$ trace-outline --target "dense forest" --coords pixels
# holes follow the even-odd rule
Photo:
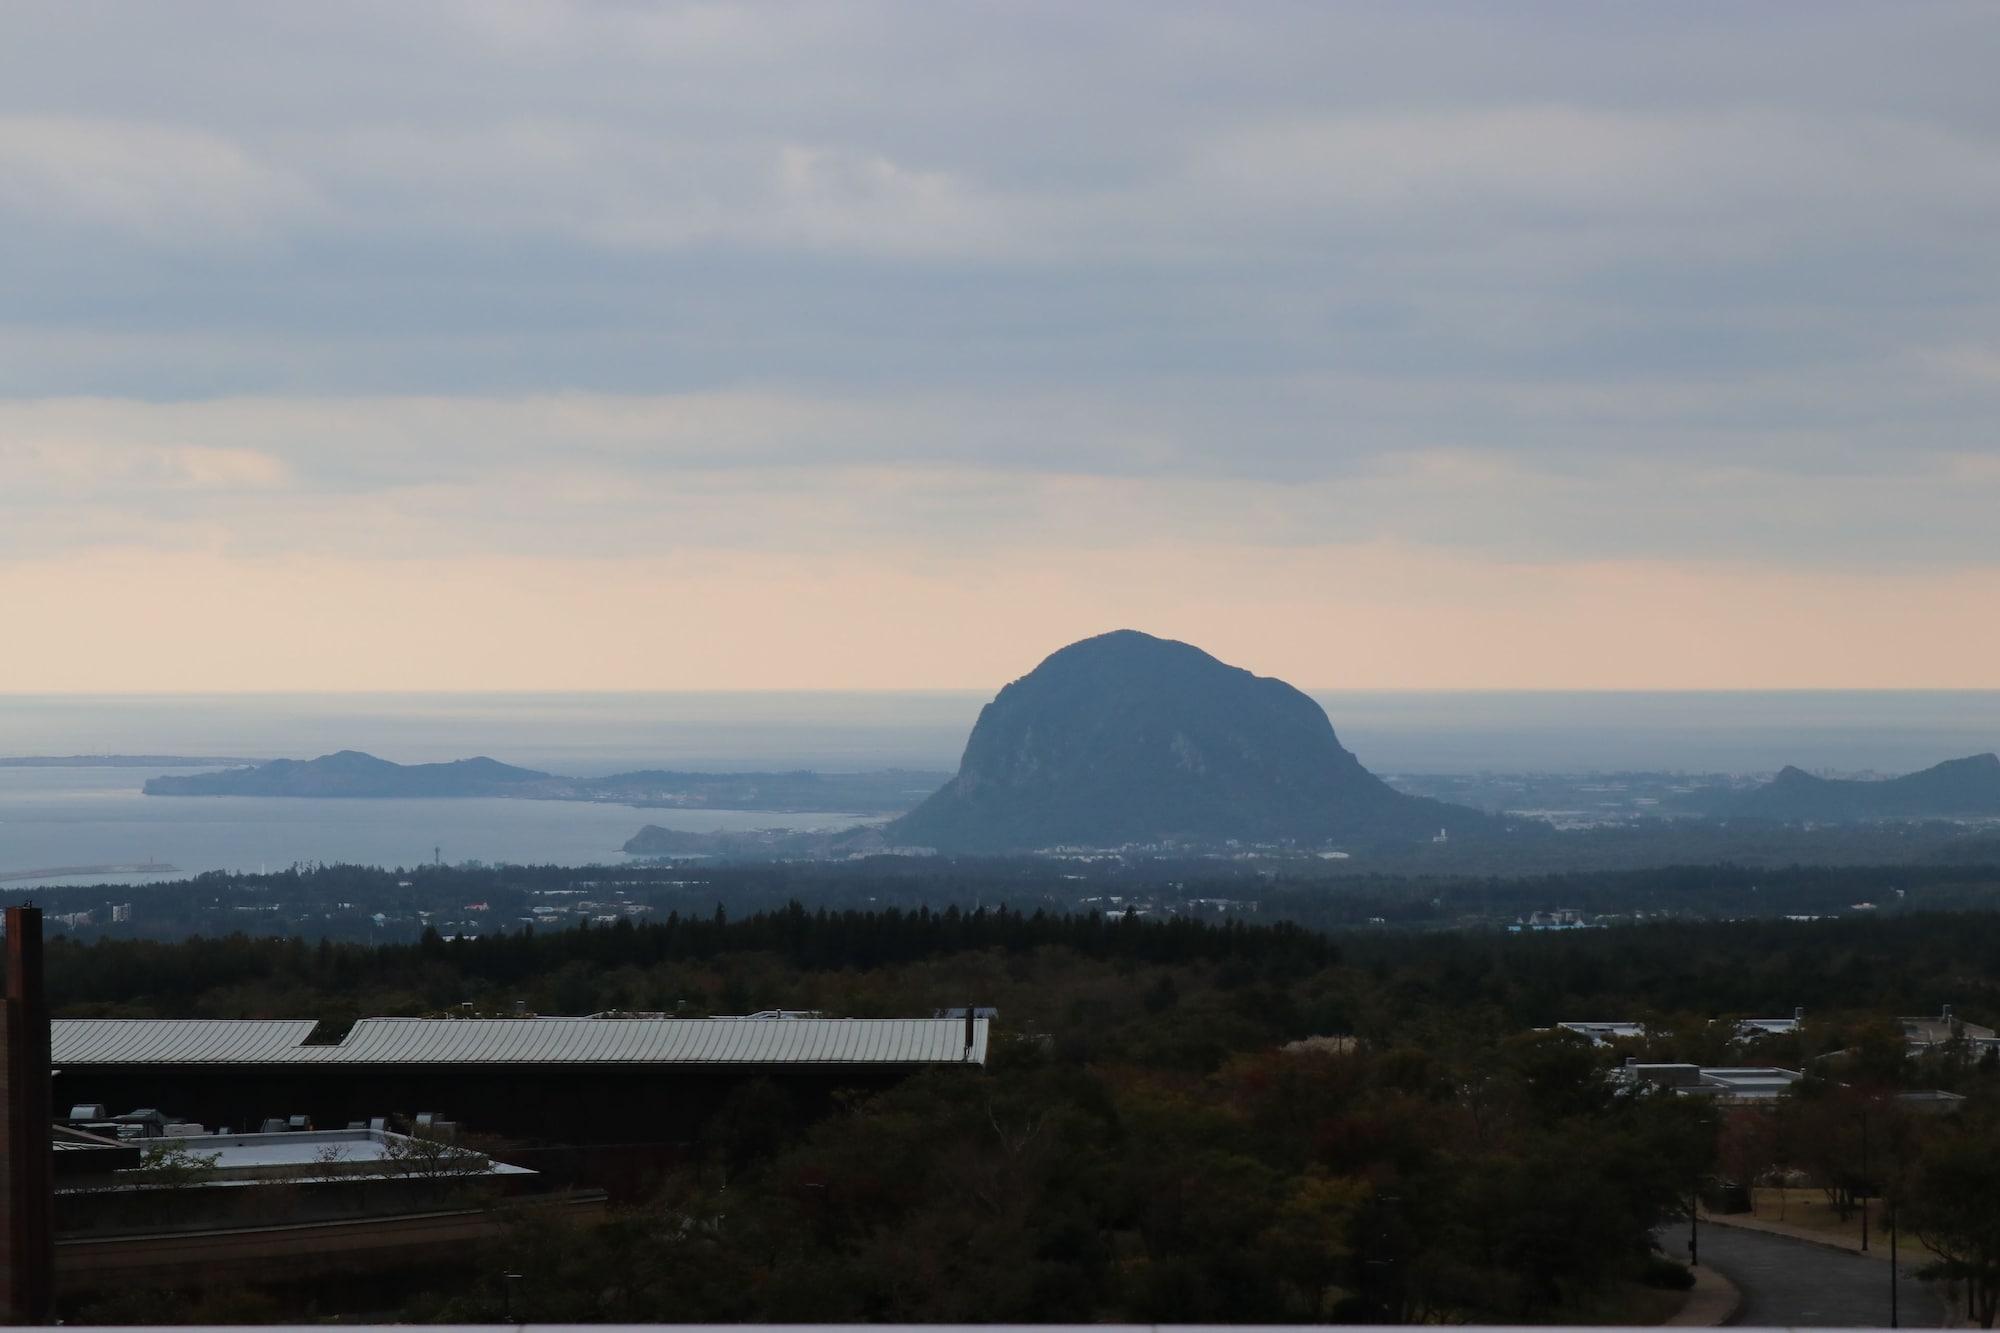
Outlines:
[[[437,1320],[550,1320],[1590,1320],[1638,1317],[1685,1273],[1653,1250],[1652,1234],[1695,1189],[1787,1167],[1852,1191],[1855,1108],[1877,1107],[1877,1163],[1886,1162],[1897,1090],[1944,1085],[1968,1096],[1961,1113],[1910,1146],[1897,1186],[1922,1217],[1921,1181],[1964,1178],[1933,1166],[1996,1125],[2000,1069],[1958,1053],[1910,1061],[1889,1018],[1952,1004],[1970,1019],[2000,1015],[2000,916],[1924,912],[1876,920],[1677,922],[1541,935],[1347,931],[1015,910],[822,910],[793,904],[772,912],[668,914],[665,920],[374,947],[240,936],[179,942],[55,939],[48,954],[52,1001],[67,1015],[317,1016],[331,1033],[361,1014],[628,1008],[699,1014],[785,1006],[856,1015],[913,1014],[971,1002],[1000,1008],[994,1058],[983,1073],[932,1073],[806,1119],[774,1082],[747,1084],[647,1197],[585,1232],[530,1222],[404,1311]],[[1774,1062],[1814,1071],[1767,1133],[1732,1132],[1707,1103],[1618,1085],[1605,1075],[1623,1057]],[[1549,1025],[1574,1019],[1644,1018],[1654,1035],[1629,1050],[1599,1048]],[[1745,1047],[1722,1017],[1789,1014],[1799,1005],[1810,1015],[1803,1032]]]

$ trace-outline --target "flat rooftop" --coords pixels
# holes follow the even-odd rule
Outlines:
[[[192,1153],[218,1156],[217,1168],[222,1171],[351,1163],[366,1166],[393,1160],[397,1143],[407,1141],[404,1136],[369,1130],[329,1130],[228,1135],[200,1135],[147,1141],[147,1146],[158,1143],[183,1145]],[[526,1169],[495,1162],[490,1165],[493,1174],[533,1174]]]
[[[183,1149],[192,1156],[213,1161],[213,1173],[198,1183],[205,1186],[236,1187],[276,1178],[296,1178],[300,1172],[328,1181],[345,1176],[377,1176],[391,1171],[412,1140],[407,1136],[376,1130],[360,1129],[218,1135],[197,1135],[145,1140],[127,1145],[142,1152],[163,1147]],[[445,1152],[461,1156],[466,1176],[532,1176],[535,1171],[493,1160],[473,1151],[446,1148]],[[145,1188],[143,1158],[138,1168],[126,1167],[99,1178],[115,1184],[130,1180],[132,1188]]]

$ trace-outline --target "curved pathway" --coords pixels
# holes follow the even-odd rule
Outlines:
[[[1699,1234],[1700,1262],[1733,1281],[1744,1297],[1734,1323],[1762,1327],[1890,1327],[1890,1267],[1887,1262],[1787,1236],[1705,1223]],[[1945,1325],[1944,1300],[1930,1285],[1913,1277],[1908,1262],[1901,1265],[1899,1299],[1902,1328],[1936,1328]],[[1685,1259],[1687,1234],[1684,1226],[1662,1230],[1659,1241],[1670,1258]]]

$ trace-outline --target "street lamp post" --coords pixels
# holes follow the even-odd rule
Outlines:
[[[1860,1249],[1864,1254],[1869,1250],[1868,1203],[1873,1188],[1869,1176],[1869,1146],[1868,1117],[1865,1106],[1861,1113],[1861,1147],[1862,1167],[1860,1185],[1861,1224]]]
[[[1899,1289],[1897,1261],[1897,1232],[1894,1193],[1890,1197],[1888,1220],[1890,1247],[1891,1329],[1899,1328],[1899,1311],[1898,1307]]]
[[[514,1283],[521,1279],[523,1274],[513,1271],[502,1272],[503,1322],[509,1324],[514,1323],[514,1313],[512,1309],[513,1289]]]

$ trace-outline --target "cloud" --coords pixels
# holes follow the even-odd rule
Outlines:
[[[842,562],[1012,567],[1059,549],[1102,567],[1170,538],[1255,580],[1260,562],[1355,548],[1530,572],[1675,563],[1770,580],[2000,568],[1998,502],[2000,109],[1986,92],[1995,15],[1980,3],[1655,8],[1564,3],[1225,7],[1167,0],[1080,5],[439,3],[301,7],[200,0],[170,8],[75,2],[0,15],[0,221],[0,564],[141,550],[227,562],[548,562]]]
[[[674,129],[635,129],[574,120],[510,118],[469,127],[445,126],[419,137],[396,125],[361,125],[323,136],[299,136],[291,147],[307,164],[327,205],[314,226],[368,234],[443,232],[499,239],[549,240],[616,253],[729,247],[742,250],[917,257],[987,252],[1008,245],[995,205],[972,179],[899,161],[878,150],[795,137],[711,137]]]
[[[1695,222],[1783,226],[1861,228],[1902,216],[1909,190],[1920,190],[1931,207],[1970,220],[1991,219],[2000,190],[2000,169],[1987,142],[1945,126],[1852,112],[1834,117],[1748,105],[1637,111],[1573,105],[1502,103],[1452,109],[1292,119],[1237,127],[1203,142],[1193,157],[1193,176],[1212,184],[1239,207],[1292,216],[1375,216],[1406,222],[1419,217],[1444,230],[1460,233],[1525,219],[1568,230],[1595,220],[1641,224],[1640,236],[1655,236]]]
[[[258,160],[241,145],[214,134],[177,126],[62,116],[0,115],[0,213],[48,228],[79,226],[162,240],[239,239],[306,212],[312,191],[292,173]]]
[[[270,454],[248,449],[165,443],[119,443],[40,432],[24,432],[0,441],[0,487],[17,501],[36,503],[59,497],[86,501],[111,496],[145,496],[163,492],[197,492],[221,496],[276,490],[287,482],[287,469]]]
[[[1118,400],[729,393],[645,397],[242,399],[160,404],[90,399],[0,405],[0,507],[11,514],[0,556],[121,546],[137,532],[164,546],[263,558],[361,553],[413,560],[530,553],[551,559],[758,551],[820,555],[895,549],[917,563],[949,552],[1005,562],[1049,546],[1108,551],[1171,533],[1191,547],[1307,548],[1356,542],[1404,542],[1509,563],[1678,558],[1797,568],[1958,568],[2000,563],[2000,470],[1992,447],[1841,451],[1791,429],[1734,431],[1735,449],[1675,450],[1664,426],[1658,451],[1634,449],[1650,414],[1692,410],[1727,415],[1728,404],[1678,404],[1673,393],[1621,405],[1591,396],[1528,404],[1530,420],[1562,423],[1559,438],[1513,449],[1455,442],[1446,430],[1417,432],[1311,450],[1274,466],[1267,449],[1237,461],[1228,452],[1248,431],[1285,428],[1295,404],[1268,428],[1250,403],[1136,410]],[[1365,438],[1375,412],[1390,420],[1399,386],[1354,384],[1343,393]],[[1481,406],[1497,422],[1510,410],[1503,392]]]

